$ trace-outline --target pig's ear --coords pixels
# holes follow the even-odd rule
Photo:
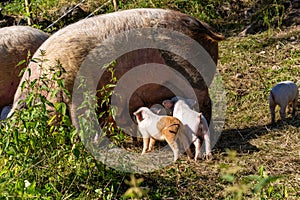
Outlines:
[[[172,100],[164,100],[162,103],[163,106],[168,109],[173,109],[174,103]]]
[[[193,99],[186,99],[185,101],[187,105],[191,108],[192,108],[196,105],[197,101]]]
[[[151,107],[150,110],[155,114],[159,114],[160,113],[162,109],[160,108],[155,107]]]
[[[150,109],[154,114],[161,115],[166,115],[167,114],[164,106],[160,104],[155,104],[153,105],[152,105]]]
[[[144,113],[146,113],[142,110],[139,110],[133,113],[134,114],[137,121],[140,122],[144,120]]]
[[[146,109],[143,107],[138,108],[133,114],[136,115],[140,112],[141,112]]]

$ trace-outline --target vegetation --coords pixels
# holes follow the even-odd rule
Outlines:
[[[255,199],[300,199],[299,175],[300,163],[300,114],[294,118],[290,117],[274,126],[269,126],[270,118],[268,107],[268,95],[272,86],[282,80],[300,80],[300,26],[283,28],[286,5],[278,0],[257,1],[253,0],[239,2],[228,0],[186,1],[182,0],[150,1],[118,1],[118,8],[123,9],[142,7],[156,7],[176,9],[211,23],[228,38],[220,44],[218,71],[222,77],[227,94],[227,105],[225,126],[220,139],[213,150],[214,158],[210,161],[189,161],[183,155],[177,163],[150,173],[140,174],[131,174],[115,170],[104,165],[92,156],[83,145],[67,114],[65,103],[52,104],[40,94],[45,91],[53,96],[59,92],[64,92],[64,82],[60,75],[65,72],[59,63],[54,67],[57,72],[52,77],[59,87],[54,90],[49,90],[47,79],[43,78],[30,83],[26,82],[22,87],[30,87],[30,94],[25,101],[28,107],[15,113],[10,120],[1,122],[0,133],[0,199],[16,198],[61,199]],[[47,19],[53,21],[59,17],[54,14],[64,5],[77,3],[80,1],[59,1],[31,0],[31,17]],[[26,12],[22,0],[14,0],[2,4],[3,14],[20,17],[24,17]],[[239,37],[235,36],[252,22],[262,22],[267,28],[265,32]],[[107,1],[86,0],[82,7],[85,12],[90,13]],[[122,133],[120,137],[114,132],[111,136],[120,147],[127,138]],[[106,5],[95,14],[114,11],[113,3]],[[255,14],[250,18],[237,21],[250,8]],[[141,152],[141,144],[137,147],[131,147],[133,151]],[[38,20],[34,21],[37,28],[44,28]],[[36,82],[45,83],[43,87],[35,88]],[[65,25],[60,23],[53,31]]]
[[[167,0],[163,1],[155,0],[129,0],[123,1],[101,0],[97,1],[93,0],[55,0],[51,1],[45,0],[30,0],[29,8],[30,12],[26,11],[24,0],[12,0],[3,2],[0,8],[2,7],[2,14],[17,17],[15,23],[24,23],[24,19],[31,16],[34,26],[49,32],[55,31],[82,18],[104,13],[113,12],[117,9],[148,8],[161,8],[177,10],[188,14],[212,24],[215,28],[226,36],[231,35],[236,35],[250,25],[250,33],[264,31],[271,28],[279,28],[287,24],[291,25],[294,21],[292,17],[295,15],[292,2],[283,0],[266,0],[262,1],[258,0],[241,1],[223,0],[188,1],[186,0]],[[65,14],[69,10],[71,12],[60,20],[52,28],[47,28],[50,24]],[[75,6],[73,5],[78,5],[74,11],[70,10]],[[116,5],[112,4],[116,1]]]

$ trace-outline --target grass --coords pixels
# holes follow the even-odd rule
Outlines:
[[[61,113],[65,120],[57,126],[47,124],[48,115],[38,107],[33,107],[31,113],[25,110],[20,113],[22,121],[1,124],[0,135],[0,199],[15,198],[76,199],[183,199],[300,199],[299,173],[300,165],[300,103],[298,107],[298,115],[294,118],[288,117],[286,121],[280,122],[275,126],[269,126],[270,118],[268,107],[268,94],[273,85],[282,80],[300,80],[300,27],[293,27],[285,30],[271,29],[266,32],[245,37],[234,37],[235,33],[219,44],[219,58],[218,70],[222,78],[226,92],[227,104],[226,119],[222,135],[213,150],[214,159],[210,161],[189,161],[184,156],[176,163],[150,173],[132,175],[111,169],[95,159],[83,146],[70,123],[65,113]],[[127,1],[120,5],[123,9],[135,7],[166,7],[171,4],[172,8],[179,9],[205,19],[206,15],[211,21],[215,18],[208,14],[210,10],[201,11],[202,5],[194,2],[190,4],[185,1],[166,1],[162,2],[154,1]],[[130,149],[137,152],[141,152],[141,142],[138,147]],[[90,6],[100,6],[93,1],[87,1]],[[221,1],[217,1],[217,5],[223,5]],[[46,119],[40,124],[39,119]],[[56,105],[58,109],[64,107]],[[226,35],[228,30],[223,30]],[[65,2],[61,1],[60,6]]]
[[[269,119],[268,110],[268,97],[270,89],[278,82],[285,80],[290,80],[295,81],[299,80],[300,74],[299,61],[299,57],[293,55],[298,52],[297,40],[298,42],[297,34],[300,30],[294,30],[285,34],[277,32],[259,34],[261,35],[250,36],[246,38],[231,38],[223,43],[221,43],[220,52],[220,62],[219,69],[225,82],[227,82],[228,96],[228,106],[230,111],[236,115],[235,120],[239,120],[247,122],[246,126],[253,125],[259,125],[257,124],[252,124],[251,121],[256,123],[259,121],[262,124],[267,124]],[[235,77],[238,73],[242,74],[241,78]],[[291,45],[291,37],[296,43]],[[227,50],[224,55],[222,50]],[[247,119],[253,119],[248,123]],[[227,51],[230,48],[230,52]]]
[[[223,132],[216,149],[221,148],[221,152],[228,148],[237,151],[239,156],[239,160],[236,164],[244,169],[246,174],[253,174],[257,170],[259,166],[264,166],[268,173],[274,175],[282,175],[286,178],[281,179],[283,186],[288,188],[289,198],[296,199],[299,197],[299,185],[297,182],[299,175],[299,153],[300,149],[298,144],[300,129],[300,117],[290,118],[285,122],[281,122],[275,127],[268,126],[270,120],[270,116],[268,108],[268,99],[269,91],[274,84],[280,81],[287,80],[295,81],[300,79],[300,63],[299,56],[294,57],[294,52],[297,52],[299,48],[299,28],[294,28],[285,32],[275,31],[260,34],[243,38],[230,38],[226,41],[220,43],[220,61],[219,70],[224,81],[227,92],[227,118]],[[238,72],[244,75],[240,78],[235,77]],[[238,165],[242,162],[242,166]]]

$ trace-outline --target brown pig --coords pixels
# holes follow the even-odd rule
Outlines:
[[[213,31],[211,27],[205,23],[200,21],[195,18],[176,11],[159,9],[131,9],[97,16],[74,23],[60,30],[51,36],[39,49],[46,51],[46,58],[49,60],[43,63],[43,69],[55,65],[58,59],[66,71],[64,77],[66,88],[72,94],[75,79],[82,64],[90,53],[97,47],[101,46],[107,39],[135,29],[160,28],[181,33],[192,39],[203,47],[211,58],[212,62],[216,64],[218,57],[218,42],[224,39],[221,35]],[[116,78],[121,79],[124,75],[137,66],[147,63],[156,63],[166,65],[181,73],[189,82],[195,92],[201,110],[209,122],[211,115],[211,101],[208,92],[208,86],[212,81],[215,70],[215,65],[208,77],[202,77],[195,67],[184,58],[169,51],[148,47],[143,49],[134,49],[116,58],[116,64],[114,67]],[[174,96],[174,92],[165,87],[158,84],[147,84],[142,86],[131,96],[128,107],[131,117],[135,110],[140,107],[153,105]],[[39,63],[31,62],[28,67],[32,70],[32,75],[24,74],[22,82],[27,79],[33,80],[40,77]],[[64,101],[69,107],[72,120],[76,125],[75,107],[71,105],[71,101],[62,96],[50,100],[54,102]],[[24,92],[19,88],[15,95],[13,107],[10,116],[18,107],[18,102],[26,97]],[[109,83],[110,77],[110,73],[104,73],[100,81],[96,79],[98,83],[97,89],[102,88],[105,84]],[[35,59],[40,57],[39,50],[34,55]],[[91,69],[91,74],[97,76],[97,71]],[[192,52],[194,57],[199,55],[199,52]],[[172,77],[166,77],[172,82]],[[127,47],[125,43],[123,48]],[[97,95],[101,98],[101,94]],[[143,75],[148,77],[148,74]],[[143,77],[138,78],[143,79]]]
[[[43,42],[48,38],[47,34],[41,31],[31,27],[27,26],[13,26],[9,27],[0,28],[0,109],[13,103],[13,99],[21,78],[19,76],[20,70],[26,66],[26,63],[17,66],[20,61],[30,59],[31,57]]]

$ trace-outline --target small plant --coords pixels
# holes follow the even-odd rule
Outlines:
[[[142,178],[138,178],[137,180],[133,174],[129,177],[131,178],[130,181],[126,180],[125,181],[126,184],[130,186],[130,188],[125,192],[123,196],[126,199],[131,198],[136,198],[140,199],[145,196],[148,192],[148,190],[142,189],[140,186],[139,188],[140,184],[145,180]]]
[[[114,62],[109,63],[109,65],[105,66],[107,73],[109,73],[111,77],[109,83],[107,84],[97,91],[99,97],[97,102],[101,102],[98,109],[99,113],[98,118],[102,122],[102,126],[104,129],[104,133],[109,136],[112,141],[113,142],[117,145],[121,145],[127,138],[126,134],[113,122],[117,114],[117,108],[111,105],[111,99],[112,95],[116,95],[118,94],[114,94],[114,89],[116,85],[117,81],[117,78],[115,74],[115,69],[114,67],[116,63],[116,61],[112,61]]]
[[[102,88],[97,91],[97,96],[95,96],[94,92],[89,90],[89,84],[87,78],[83,77],[80,77],[79,89],[83,91],[82,96],[82,101],[81,105],[78,105],[77,111],[82,114],[79,114],[80,134],[81,138],[86,145],[96,144],[96,146],[90,148],[94,149],[99,147],[97,145],[101,143],[104,137],[108,136],[114,144],[119,145],[127,139],[126,134],[115,124],[114,119],[116,115],[117,111],[115,107],[111,106],[111,98],[114,92],[114,88],[116,85],[117,79],[114,70],[115,60],[104,67],[106,71],[111,76],[108,84],[104,85]],[[99,132],[101,132],[101,137],[99,137]],[[100,126],[101,127],[98,128],[98,121]]]
[[[62,67],[59,63],[53,67],[53,73],[50,81],[44,73],[41,78],[32,81],[26,80],[21,86],[26,94],[26,99],[19,103],[26,105],[26,109],[17,110],[9,120],[0,128],[1,150],[1,158],[4,163],[1,170],[3,176],[9,180],[0,184],[0,194],[8,194],[26,198],[40,194],[40,184],[43,179],[42,171],[49,173],[40,169],[40,165],[50,160],[48,156],[54,155],[60,151],[66,149],[70,143],[70,134],[73,130],[70,120],[66,112],[66,106],[63,102],[59,102],[54,105],[46,97],[47,95],[54,96],[61,92],[68,93],[64,91],[64,82],[62,76],[64,72]],[[57,87],[51,87],[52,80],[57,83]],[[46,53],[41,51],[42,57],[41,63],[44,63],[43,57]],[[55,118],[59,118],[56,124],[52,124]],[[41,175],[40,179],[35,179],[37,174]],[[49,119],[51,113],[55,113],[51,119]],[[25,72],[30,74],[30,68]],[[14,184],[16,190],[11,190]],[[42,64],[39,65],[42,69]],[[6,170],[12,170],[11,172]]]
[[[243,177],[238,176],[238,172],[242,170],[242,168],[238,166],[222,165],[222,171],[223,175],[220,177],[224,180],[232,184],[232,185],[225,189],[226,193],[232,195],[233,199],[243,199],[243,197],[249,195],[249,191],[254,195],[258,195],[261,199],[267,198],[271,198],[275,196],[283,198],[288,197],[287,191],[285,186],[281,187],[282,186],[278,186],[273,185],[281,179],[283,179],[283,176],[271,176],[267,175],[262,165],[259,167],[258,172],[259,175],[250,175]],[[227,150],[228,156],[230,161],[236,161],[236,152]],[[236,177],[241,177],[239,179]],[[283,189],[285,191],[282,191],[282,187]]]
[[[13,0],[4,5],[4,10],[5,14],[10,15],[20,15],[26,17],[28,17],[28,13],[30,16],[31,14],[33,18],[46,17],[48,16],[49,18],[49,13],[46,12],[51,9],[55,6],[57,6],[58,2],[57,0],[50,1],[44,0],[33,0],[29,1],[28,7],[25,6],[25,0]],[[28,10],[26,12],[26,9],[30,9]]]
[[[87,153],[83,144],[79,142],[76,131],[72,125],[67,112],[67,105],[63,102],[52,103],[52,98],[56,98],[62,95],[68,98],[69,94],[64,87],[64,80],[63,76],[65,72],[60,62],[45,72],[43,65],[46,60],[46,52],[41,52],[42,57],[31,62],[37,62],[42,72],[40,77],[34,80],[25,80],[22,86],[24,94],[26,91],[26,99],[21,102],[26,108],[15,111],[13,115],[5,123],[1,123],[0,132],[0,172],[1,176],[0,187],[0,198],[52,198],[57,199],[74,197],[75,198],[88,193],[94,197],[98,196],[93,187],[99,187],[105,184],[109,179],[112,185],[119,184],[118,174],[111,170],[107,169],[100,163],[95,160],[91,155]],[[27,69],[22,72],[31,75],[30,69]],[[87,192],[81,194],[81,190]]]
[[[267,27],[267,30],[271,31],[271,28],[280,28],[282,24],[282,21],[284,13],[284,6],[276,2],[278,1],[274,0],[272,4],[271,2],[271,5],[266,6],[261,10],[263,17],[263,25]]]

